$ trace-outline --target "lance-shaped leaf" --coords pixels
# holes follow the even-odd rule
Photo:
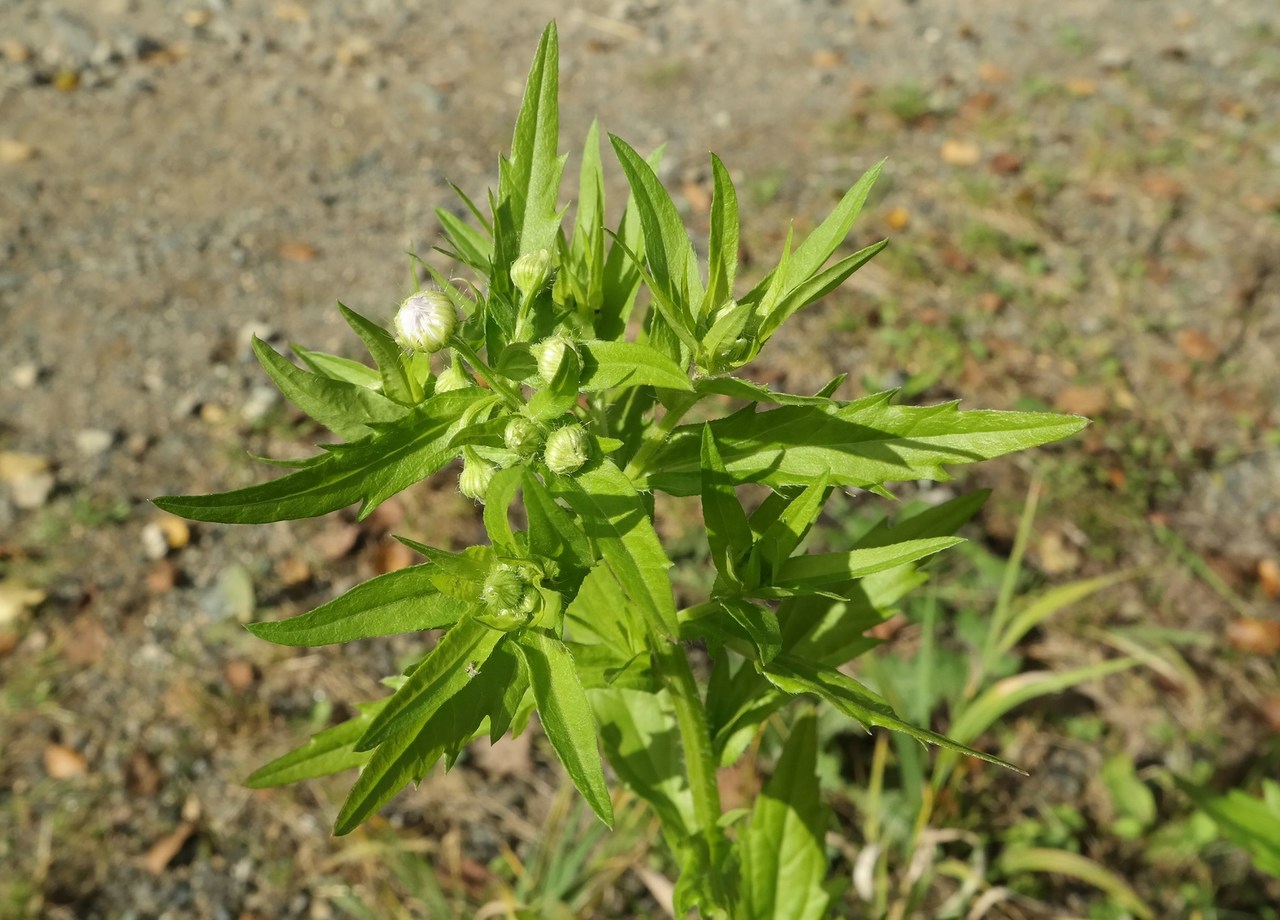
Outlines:
[[[666,355],[647,345],[639,343],[594,340],[579,343],[582,356],[582,375],[581,386],[584,391],[596,391],[616,387],[631,387],[649,385],[668,389],[690,391],[694,389],[688,374]]]
[[[607,458],[586,467],[574,477],[555,477],[555,487],[580,516],[583,531],[594,543],[628,596],[660,635],[676,637],[678,630],[674,600],[668,570],[672,564],[662,547],[641,497],[627,476]]]
[[[715,310],[732,298],[738,257],[739,235],[738,201],[732,181],[726,168],[716,155],[712,153],[713,192],[709,246],[709,264],[707,290],[701,311],[703,315]]]
[[[795,694],[816,694],[839,710],[866,725],[873,725],[904,733],[919,740],[1015,770],[1013,766],[997,758],[969,748],[944,736],[902,720],[883,697],[834,668],[824,667],[785,653],[763,666],[762,671],[769,681],[784,692]]]
[[[397,402],[407,405],[413,405],[421,401],[423,395],[421,385],[407,369],[403,351],[387,330],[339,302],[338,307],[343,317],[364,343],[378,367],[382,382],[382,389],[385,396]]]
[[[737,563],[750,547],[752,542],[752,533],[746,516],[723,464],[710,427],[704,425],[701,449],[701,493],[703,512],[712,559],[717,571],[732,583],[738,580]]]
[[[405,406],[388,399],[368,387],[301,370],[255,336],[252,347],[261,364],[285,396],[312,419],[347,440],[356,440],[374,433],[365,422],[393,422],[409,411]]]
[[[779,653],[782,642],[779,622],[774,612],[764,607],[736,598],[726,598],[720,602],[723,608],[737,625],[747,634],[755,648],[760,661],[767,662]]]
[[[817,741],[816,720],[811,712],[796,722],[772,777],[757,798],[747,827],[738,844],[741,862],[742,889],[737,914],[744,920],[820,920],[825,916],[829,898],[824,888],[827,871],[825,840],[828,811],[821,805],[816,770]]]
[[[897,567],[934,554],[962,542],[962,537],[938,537],[905,541],[887,546],[852,550],[847,552],[801,555],[786,560],[777,570],[775,580],[778,586],[789,589],[812,589],[848,581]]]
[[[711,425],[727,469],[735,482],[762,482],[774,487],[808,484],[827,474],[832,485],[866,487],[892,481],[948,479],[945,466],[974,462],[1065,438],[1087,425],[1087,419],[1069,415],[985,410],[959,411],[954,402],[925,408],[893,405],[889,391],[829,409],[813,406],[787,406],[764,412],[739,412]],[[636,484],[681,496],[699,492],[701,425],[682,425],[647,465],[648,474]]]
[[[247,787],[256,789],[273,787],[328,775],[363,765],[370,759],[370,752],[355,752],[354,746],[385,701],[359,704],[359,715],[313,735],[307,743],[254,771],[244,782]]]
[[[413,726],[426,723],[438,708],[468,683],[472,676],[484,663],[505,634],[481,624],[469,614],[457,622],[440,640],[436,646],[412,672],[379,713],[357,744],[357,750],[370,750]]]
[[[310,350],[296,344],[291,344],[291,350],[313,372],[333,379],[355,384],[375,390],[381,390],[382,380],[379,372],[355,360],[318,351]]]
[[[494,243],[491,237],[475,229],[455,214],[443,208],[437,208],[435,212],[449,242],[454,247],[455,253],[463,263],[478,271],[486,271],[489,267],[493,254]]]
[[[580,583],[594,562],[586,536],[571,514],[559,505],[548,490],[532,471],[525,467],[523,473],[524,503],[528,519],[528,546],[535,558],[539,557],[553,560],[561,567],[560,580],[565,583],[575,585]]]
[[[617,340],[622,338],[638,293],[641,277],[639,267],[632,258],[642,259],[644,255],[644,238],[639,215],[632,195],[628,198],[614,243],[610,247],[605,263],[602,281],[602,303],[595,324],[595,333],[601,340]],[[655,170],[661,162],[662,148],[658,148],[647,161]]]
[[[246,628],[260,638],[285,646],[318,646],[352,641],[359,639],[439,628],[454,624],[466,611],[465,603],[440,592],[434,580],[439,574],[437,566],[418,565],[385,574],[358,585],[335,599],[307,613],[280,621],[248,624]]]
[[[510,523],[509,510],[521,485],[522,467],[517,466],[503,469],[496,472],[490,482],[485,498],[483,517],[486,531],[493,546],[506,555],[515,556],[519,554],[519,547]]]
[[[848,256],[803,282],[787,293],[776,303],[760,327],[759,335],[762,340],[770,337],[793,315],[801,309],[821,299],[844,283],[851,275],[868,262],[887,245],[887,240],[883,240]]]
[[[154,500],[157,507],[194,520],[224,523],[261,523],[317,516],[363,501],[358,517],[365,518],[380,502],[437,471],[457,455],[457,450],[447,447],[464,410],[482,400],[496,398],[479,388],[441,394],[409,411],[401,420],[377,426],[376,434],[350,444],[336,446],[297,471],[273,481],[224,493],[195,496],[167,496]]]
[[[516,647],[525,664],[540,720],[548,738],[571,779],[595,812],[606,825],[612,826],[613,812],[597,744],[597,731],[590,704],[575,669],[573,658],[563,643],[537,630],[529,630],[519,636]]]
[[[767,564],[771,577],[777,573],[800,544],[820,515],[831,491],[825,476],[821,476],[817,481],[805,488],[803,492],[786,506],[760,537],[755,548],[755,554],[761,562]]]

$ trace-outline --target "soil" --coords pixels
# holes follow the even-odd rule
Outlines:
[[[434,208],[456,206],[448,183],[482,196],[506,147],[529,59],[547,19],[560,24],[562,147],[573,155],[593,116],[643,150],[666,144],[662,173],[695,231],[706,233],[710,149],[729,164],[743,202],[745,255],[760,262],[780,250],[789,220],[804,230],[874,161],[890,161],[850,245],[892,236],[891,249],[765,351],[762,374],[798,390],[850,371],[847,393],[903,383],[920,400],[961,397],[971,406],[1053,405],[1097,420],[1077,441],[965,478],[997,489],[984,521],[988,541],[1006,546],[1032,471],[1049,485],[1032,557],[1044,578],[1065,578],[1139,564],[1151,575],[1084,613],[1085,626],[1151,625],[1199,637],[1179,655],[1192,677],[1174,694],[1153,675],[1111,679],[1086,702],[1110,726],[1110,742],[1148,766],[1205,762],[1221,786],[1278,766],[1276,653],[1231,647],[1226,626],[1245,617],[1276,622],[1280,555],[1280,14],[1271,0],[1185,0],[1179,3],[728,0],[399,4],[388,0],[13,0],[0,4],[0,898],[0,918],[337,917],[345,892],[375,903],[398,885],[379,849],[396,829],[421,843],[447,884],[482,893],[504,848],[524,853],[555,803],[556,774],[538,744],[467,762],[399,798],[372,829],[346,841],[329,836],[342,782],[255,794],[239,784],[248,771],[365,699],[415,646],[408,638],[298,654],[255,641],[238,624],[306,609],[370,575],[405,563],[389,530],[448,547],[479,539],[478,517],[448,476],[418,489],[359,527],[349,516],[258,528],[176,525],[147,504],[153,495],[235,488],[268,475],[246,455],[300,456],[317,434],[275,396],[249,350],[250,337],[357,355],[334,300],[386,320],[409,284],[407,248],[426,254],[440,239]],[[1280,893],[1237,856],[1221,855],[1200,883],[1248,912]],[[1129,881],[1167,916],[1183,915],[1176,870],[1132,859]],[[1078,795],[1093,761],[1062,769],[1047,752],[1018,798]],[[1049,664],[1067,667],[1101,646],[1066,626],[1041,640]],[[601,910],[654,909],[652,872],[627,874]],[[1091,893],[1068,885],[1045,896],[1083,913]]]

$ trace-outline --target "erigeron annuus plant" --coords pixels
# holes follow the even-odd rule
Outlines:
[[[249,626],[257,636],[283,645],[314,646],[398,633],[444,630],[420,662],[386,682],[393,692],[253,774],[251,786],[275,785],[360,767],[335,826],[346,834],[440,761],[449,769],[473,738],[523,732],[534,711],[568,775],[604,823],[613,817],[606,768],[652,808],[680,868],[675,909],[725,917],[821,917],[828,899],[813,720],[805,700],[820,700],[860,722],[986,758],[897,716],[885,700],[839,668],[876,644],[864,634],[904,592],[924,579],[915,564],[950,546],[978,505],[964,497],[871,532],[841,552],[806,554],[801,545],[834,491],[854,488],[886,495],[887,482],[946,478],[945,468],[1066,438],[1085,422],[1065,415],[896,406],[889,392],[850,401],[833,399],[840,377],[814,395],[781,394],[738,375],[789,317],[835,289],[885,244],[837,256],[878,172],[873,167],[802,243],[788,237],[778,264],[745,293],[736,286],[739,210],[730,174],[714,155],[708,263],[704,275],[676,209],[647,160],[619,138],[609,137],[632,193],[616,231],[606,230],[600,141],[594,124],[584,148],[573,229],[561,227],[557,36],[553,25],[542,34],[511,144],[485,211],[463,196],[471,221],[438,211],[452,255],[473,277],[457,283],[425,263],[436,287],[409,295],[389,330],[346,307],[339,307],[377,367],[299,348],[302,369],[258,341],[256,355],[286,396],[342,439],[273,481],[223,494],[156,499],[168,511],[206,522],[259,523],[322,515],[359,502],[362,518],[389,497],[461,459],[460,490],[481,503],[489,543],[455,553],[405,540],[426,562],[371,579],[303,616]],[[708,598],[678,610],[668,570],[672,565],[654,528],[654,492],[700,502],[716,577]],[[783,757],[750,814],[722,814],[715,770],[736,760],[771,715],[792,711]],[[703,644],[712,663],[705,681],[695,675],[685,643]],[[762,502],[748,511],[735,490],[744,483],[768,487]],[[717,416],[729,399],[742,407]]]

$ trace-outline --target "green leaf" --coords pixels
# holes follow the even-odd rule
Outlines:
[[[468,683],[473,673],[479,670],[505,634],[481,624],[469,613],[444,634],[436,646],[412,672],[374,720],[357,744],[357,750],[370,750],[402,732],[426,723],[438,708]]]
[[[866,487],[887,482],[923,479],[946,480],[945,465],[975,462],[1068,437],[1085,426],[1088,420],[1068,415],[980,410],[960,412],[953,402],[931,407],[907,407],[890,404],[891,393],[881,393],[827,410],[814,406],[788,406],[764,412],[741,412],[711,424],[727,469],[735,482],[762,482],[773,487],[808,484],[827,474],[832,485]],[[681,425],[647,466],[648,475],[636,482],[638,487],[660,489],[674,495],[696,495],[700,484],[700,425]]]
[[[810,713],[796,722],[772,777],[756,800],[749,823],[738,844],[741,857],[742,890],[737,915],[744,920],[819,920],[826,915],[829,899],[824,887],[827,871],[825,844],[827,813],[820,801],[816,771],[817,737],[815,717]]]
[[[528,411],[531,417],[544,423],[563,415],[576,405],[579,392],[579,383],[581,372],[581,360],[578,355],[572,348],[566,347],[553,379],[536,391],[528,405]]]
[[[702,478],[701,494],[704,520],[713,563],[717,571],[731,581],[736,581],[738,577],[736,570],[737,563],[751,546],[752,534],[747,518],[726,472],[709,426],[704,426],[701,450]]]
[[[738,257],[739,235],[739,221],[737,196],[731,179],[726,168],[716,155],[712,153],[713,191],[710,226],[708,283],[702,311],[705,316],[732,298]]]
[[[655,172],[633,148],[616,136],[610,134],[610,139],[627,178],[640,219],[645,241],[645,254],[655,283],[677,308],[675,319],[686,333],[693,331],[688,304],[701,302],[703,292],[693,247],[678,212]]]
[[[874,725],[904,733],[919,740],[1012,769],[1017,769],[1000,759],[969,748],[949,738],[902,720],[883,698],[852,678],[833,668],[823,667],[787,654],[782,654],[763,666],[763,674],[779,689],[792,694],[808,693],[818,695],[840,711],[866,725]]]
[[[664,636],[675,637],[679,632],[668,570],[672,564],[664,552],[642,499],[627,476],[607,458],[585,467],[574,477],[555,477],[555,487],[579,515],[583,532],[592,540],[628,596],[651,624]]]
[[[996,861],[1001,875],[1012,876],[1027,872],[1038,872],[1065,875],[1093,886],[1106,893],[1115,906],[1130,912],[1141,920],[1150,920],[1157,915],[1120,876],[1091,859],[1065,850],[1046,848],[1011,847],[1004,850]]]
[[[803,555],[787,559],[777,570],[775,584],[785,588],[813,588],[847,581],[900,566],[934,554],[964,541],[956,536],[905,541],[887,546],[853,550],[847,552]]]
[[[602,301],[595,325],[595,335],[604,340],[622,339],[638,293],[641,277],[638,264],[631,258],[642,259],[644,255],[643,230],[633,194],[626,203],[619,229],[607,255],[602,282]],[[647,161],[655,170],[661,161],[662,151],[660,147]]]
[[[425,775],[443,753],[443,747],[434,743],[430,726],[420,726],[407,729],[386,740],[373,751],[348,795],[335,821],[334,834],[340,836],[348,834],[379,809],[405,786]]]
[[[494,547],[509,556],[519,556],[519,546],[514,535],[509,518],[509,510],[521,485],[523,467],[515,466],[499,470],[494,474],[486,494],[483,515],[486,532]]]
[[[385,701],[359,705],[359,715],[340,724],[326,729],[312,736],[307,743],[259,768],[245,780],[245,786],[255,789],[273,787],[328,775],[363,765],[372,756],[367,752],[354,752],[354,745]]]
[[[782,643],[779,622],[774,612],[766,608],[738,598],[726,598],[719,601],[723,608],[748,635],[757,652],[761,662],[769,662],[779,653]]]
[[[485,271],[489,268],[493,255],[493,242],[492,238],[477,230],[453,213],[443,208],[437,208],[435,212],[448,240],[453,246],[461,261],[477,271]]]
[[[777,573],[800,544],[820,515],[831,491],[826,481],[826,476],[822,476],[786,505],[775,521],[766,529],[757,542],[755,551],[760,560],[767,565],[769,573]]]
[[[352,641],[359,639],[439,628],[454,624],[467,608],[456,599],[440,593],[434,581],[438,573],[436,566],[418,565],[385,574],[358,585],[335,599],[307,613],[280,621],[248,624],[246,628],[258,637],[277,644],[289,646],[318,646]]]
[[[500,164],[500,196],[510,204],[512,216],[518,229],[519,245],[517,256],[555,247],[560,222],[557,200],[565,159],[557,155],[558,133],[558,38],[554,21],[544,29],[526,82],[524,96],[517,119],[509,159]],[[505,272],[510,265],[499,263],[496,268]]]
[[[1271,793],[1272,802],[1251,796],[1239,789],[1234,789],[1223,795],[1215,795],[1208,789],[1174,777],[1178,786],[1198,807],[1214,821],[1223,837],[1247,852],[1258,870],[1280,878],[1280,807],[1275,803],[1274,782],[1267,791]]]
[[[886,546],[910,540],[942,536],[953,534],[979,511],[991,493],[984,489],[964,494],[937,505],[903,517],[891,525],[886,518],[857,540],[855,547],[862,548]]]
[[[661,821],[668,837],[684,838],[693,834],[697,827],[690,790],[682,769],[683,757],[676,721],[672,714],[670,697],[665,691],[656,694],[621,688],[606,688],[587,691],[600,729],[600,739],[611,767],[626,786],[650,805]]]
[[[252,347],[261,364],[284,395],[308,416],[344,439],[356,440],[374,432],[364,422],[393,422],[407,413],[406,407],[390,400],[365,386],[303,371],[255,336]]]
[[[582,354],[582,390],[597,391],[615,387],[631,387],[648,385],[675,390],[693,391],[694,387],[687,373],[668,357],[650,346],[640,343],[593,340],[579,343]]]
[[[377,426],[375,435],[344,445],[336,445],[297,471],[267,483],[218,494],[194,496],[167,496],[153,500],[159,508],[195,520],[225,523],[261,523],[317,516],[363,501],[358,515],[362,520],[385,499],[437,471],[458,454],[445,446],[459,427],[461,414],[481,401],[497,398],[478,388],[440,394],[408,412],[401,420]]]
[[[364,343],[378,367],[382,382],[382,389],[385,396],[404,405],[414,405],[421,401],[423,394],[420,384],[408,373],[402,350],[388,331],[340,302],[338,306],[343,317]]]
[[[568,268],[575,281],[575,294],[580,309],[593,318],[601,311],[604,300],[605,268],[606,263],[604,221],[605,198],[598,121],[593,120],[584,143],[580,173],[577,210],[570,250],[572,255]],[[562,261],[562,272],[566,268]]]
[[[855,272],[887,246],[887,240],[882,240],[843,259],[798,285],[786,294],[775,304],[762,324],[758,334],[762,340],[770,337],[793,315],[801,309],[815,302],[837,288]]]
[[[528,539],[530,551],[535,558],[553,559],[560,567],[562,582],[578,585],[594,562],[586,535],[570,513],[559,505],[536,475],[526,467],[523,473],[524,503],[528,520]]]
[[[296,344],[291,344],[291,350],[311,371],[333,379],[356,384],[374,390],[380,390],[382,385],[380,373],[366,365],[351,359],[318,351],[310,350]]]
[[[777,392],[755,382],[733,377],[723,376],[705,378],[697,382],[695,389],[700,394],[716,394],[753,402],[760,402],[778,405],[832,407],[834,402],[829,398],[822,396],[804,396]]]
[[[612,826],[613,811],[597,746],[597,732],[589,701],[577,675],[571,654],[563,643],[537,630],[529,630],[519,636],[516,647],[526,666],[540,719],[547,736],[571,779],[595,812],[606,825]]]

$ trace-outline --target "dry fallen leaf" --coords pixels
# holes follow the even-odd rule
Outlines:
[[[193,824],[184,822],[173,832],[159,839],[149,848],[142,861],[143,867],[153,875],[160,875],[178,854],[195,829]]]
[[[1111,405],[1107,392],[1103,388],[1095,386],[1071,386],[1061,391],[1055,401],[1055,408],[1059,411],[1081,416],[1090,417],[1102,414]]]
[[[312,574],[310,567],[305,560],[297,556],[288,556],[282,558],[275,563],[274,570],[283,587],[292,587],[303,584],[311,580]]]
[[[1004,176],[1014,175],[1020,172],[1023,166],[1021,158],[1014,154],[1003,150],[993,155],[988,162],[988,170],[994,174]]]
[[[979,65],[977,72],[979,78],[985,82],[992,83],[1004,83],[1008,78],[1008,71],[999,66],[988,62],[985,62]]]
[[[1263,559],[1258,563],[1257,572],[1260,586],[1267,597],[1274,599],[1280,596],[1280,563],[1275,559]]]
[[[372,562],[374,570],[379,574],[385,574],[406,568],[414,564],[416,556],[415,552],[397,540],[385,539],[375,546]]]
[[[1240,618],[1228,624],[1226,634],[1229,644],[1238,650],[1260,655],[1273,655],[1280,651],[1280,622],[1255,618]]]
[[[49,776],[55,779],[68,779],[85,775],[88,771],[87,761],[83,755],[71,748],[58,744],[50,744],[45,748],[43,759],[45,769]]]
[[[962,166],[971,166],[977,164],[981,158],[981,151],[976,143],[951,139],[946,139],[940,147],[941,160],[949,165]]]
[[[279,253],[282,258],[291,261],[305,262],[314,260],[318,255],[318,250],[315,246],[302,242],[284,242],[279,249]]]
[[[1065,87],[1067,92],[1074,96],[1085,97],[1092,96],[1097,93],[1098,87],[1096,81],[1088,78],[1075,78],[1066,80]]]
[[[1203,331],[1192,328],[1185,328],[1178,331],[1176,335],[1176,343],[1179,350],[1190,360],[1207,362],[1215,360],[1220,354],[1219,348]]]

